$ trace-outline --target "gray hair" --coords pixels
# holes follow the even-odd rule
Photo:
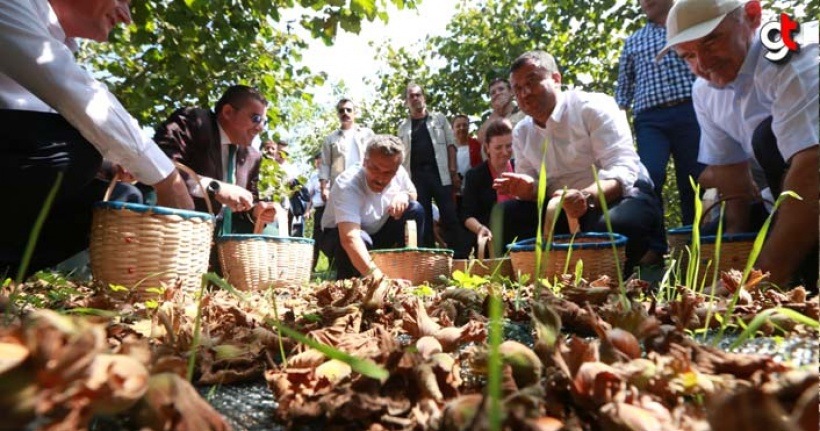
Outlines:
[[[515,59],[510,68],[510,73],[512,73],[524,66],[525,63],[532,62],[537,67],[545,69],[549,74],[560,72],[556,62],[553,56],[544,51],[536,50],[526,52]]]
[[[400,156],[400,163],[403,162],[405,153],[403,144],[398,137],[391,135],[374,135],[367,143],[365,153],[365,158],[368,158],[372,153],[377,152],[385,156]]]

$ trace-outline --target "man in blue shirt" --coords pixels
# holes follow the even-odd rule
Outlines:
[[[691,88],[696,76],[689,71],[684,61],[674,53],[664,56],[659,63],[655,63],[654,58],[666,42],[666,18],[674,0],[641,0],[640,5],[647,18],[647,24],[628,38],[620,57],[618,84],[616,90],[616,101],[624,111],[632,107],[639,157],[648,170],[654,184],[656,195],[661,198],[666,176],[666,169],[670,154],[674,157],[677,186],[679,192],[682,220],[684,224],[692,224],[694,217],[694,193],[689,180],[690,176],[697,179],[703,166],[697,163],[700,132],[691,99]]]

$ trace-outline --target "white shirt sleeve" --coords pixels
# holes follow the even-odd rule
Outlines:
[[[122,106],[103,84],[97,81],[77,64],[72,53],[63,42],[51,36],[32,8],[28,1],[12,0],[0,0],[0,59],[0,72],[5,74],[52,107],[80,132],[105,158],[121,165],[146,184],[155,184],[169,175],[175,169],[172,163],[152,140],[143,137],[136,121]]]
[[[515,159],[515,172],[525,174],[531,176],[537,183],[539,176],[541,159],[531,160],[527,151],[527,145],[530,145],[529,140],[531,139],[528,132],[534,128],[531,117],[527,117],[516,125],[513,131],[513,155]],[[534,164],[539,162],[539,166]]]
[[[593,109],[584,110],[584,122],[588,128],[596,164],[601,167],[598,172],[599,180],[614,179],[620,183],[625,196],[633,186],[641,170],[641,164],[633,143],[632,135],[625,112],[619,109],[614,99],[609,96],[590,94],[594,101]]]
[[[701,131],[698,159],[699,162],[708,165],[722,165],[738,163],[748,160],[749,158],[742,146],[714,121],[710,109],[726,109],[720,104],[711,99],[719,95],[709,91],[708,83],[699,77],[693,85],[692,95],[693,99],[693,105]]]

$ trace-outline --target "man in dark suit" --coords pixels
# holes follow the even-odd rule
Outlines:
[[[156,129],[154,139],[168,156],[194,170],[202,179],[198,186],[191,177],[186,181],[199,211],[207,211],[204,201],[203,190],[207,191],[214,205],[214,210],[218,215],[223,205],[228,207],[235,214],[232,218],[233,232],[252,232],[253,222],[258,219],[264,223],[272,222],[275,215],[274,203],[258,201],[258,182],[262,154],[250,144],[262,129],[266,121],[267,100],[255,89],[247,86],[236,85],[227,89],[215,106],[215,113],[205,108],[188,107],[177,110]]]

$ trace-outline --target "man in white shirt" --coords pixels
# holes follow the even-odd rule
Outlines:
[[[336,265],[338,279],[363,276],[371,274],[378,278],[383,276],[380,269],[374,264],[368,250],[403,247],[405,243],[404,233],[406,221],[414,220],[417,226],[417,240],[421,240],[425,219],[424,210],[416,200],[417,196],[416,190],[402,164],[405,155],[403,145],[397,137],[388,135],[376,135],[368,141],[362,165],[347,169],[337,178],[327,204],[322,221],[324,230],[323,251]]]
[[[336,177],[348,168],[361,164],[366,143],[374,134],[371,129],[356,124],[357,107],[350,98],[342,98],[336,105],[338,117],[340,121],[340,127],[325,138],[321,150],[321,164],[319,170],[319,177],[323,199],[327,201],[329,191]]]
[[[699,161],[708,165],[710,173],[722,196],[734,196],[726,205],[726,231],[741,232],[757,229],[750,220],[750,203],[757,193],[749,173],[749,164],[754,158],[761,166],[774,196],[788,189],[801,196],[803,200],[789,199],[783,202],[756,264],[759,268],[770,272],[770,281],[782,285],[794,281],[816,291],[818,272],[818,219],[820,212],[818,201],[818,158],[820,154],[818,116],[818,22],[804,23],[790,35],[776,35],[778,41],[793,40],[799,45],[788,48],[781,42],[786,57],[772,61],[766,56],[772,54],[761,41],[760,27],[763,13],[758,0],[679,0],[670,10],[667,20],[667,43],[658,58],[671,48],[685,61],[698,78],[693,87],[693,103],[702,130]],[[782,23],[773,23],[779,31]]]
[[[561,76],[553,57],[542,51],[530,51],[517,58],[511,66],[511,81],[519,106],[528,116],[517,125],[513,132],[513,151],[516,156],[515,173],[504,173],[493,182],[499,192],[519,198],[504,203],[504,239],[534,237],[537,225],[537,178],[544,162],[547,181],[547,197],[560,196],[566,186],[562,216],[556,228],[556,232],[567,231],[565,216],[577,218],[583,231],[607,232],[606,222],[599,202],[598,189],[593,173],[593,167],[597,172],[608,208],[613,230],[628,237],[626,271],[630,272],[637,263],[659,263],[666,249],[661,220],[660,202],[654,194],[651,181],[635,150],[630,129],[625,115],[610,96],[574,90],[562,92],[560,88]]]
[[[28,272],[57,263],[87,247],[93,203],[101,199],[104,192],[93,185],[103,157],[123,167],[141,182],[155,186],[158,205],[188,209],[194,206],[182,179],[172,163],[152,141],[143,137],[139,126],[109,91],[76,63],[73,52],[78,48],[74,38],[87,38],[104,42],[112,28],[120,22],[130,23],[129,1],[125,0],[0,0],[0,144],[0,182],[9,211],[4,212],[5,229],[0,238],[0,272],[17,271],[28,236],[59,171],[64,173],[63,180],[42,230]]]

